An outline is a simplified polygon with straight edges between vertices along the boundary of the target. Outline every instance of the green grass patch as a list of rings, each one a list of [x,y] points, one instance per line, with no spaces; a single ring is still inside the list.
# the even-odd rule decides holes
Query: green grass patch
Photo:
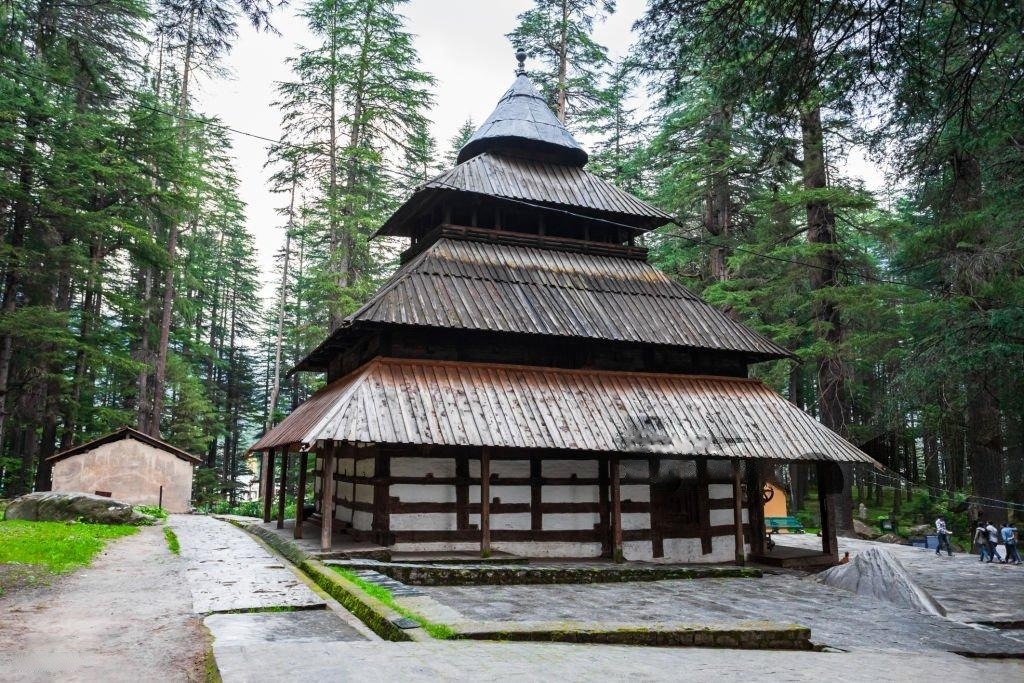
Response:
[[[163,530],[166,541],[170,552],[176,555],[180,555],[180,546],[179,541],[174,531],[169,527],[165,526]]]
[[[331,568],[346,579],[360,588],[364,592],[382,603],[399,614],[415,621],[430,635],[435,639],[444,640],[454,638],[455,632],[445,624],[436,624],[414,612],[397,604],[391,592],[385,588],[362,579],[354,573],[340,567],[332,566]]]
[[[77,567],[87,565],[108,540],[119,538],[137,533],[139,528],[132,526],[10,520],[0,522],[0,564],[10,563],[40,565],[55,573],[62,573]]]
[[[150,506],[147,505],[143,506],[133,506],[133,509],[138,512],[145,514],[158,519],[165,519],[168,517],[168,513],[163,509],[157,506]]]

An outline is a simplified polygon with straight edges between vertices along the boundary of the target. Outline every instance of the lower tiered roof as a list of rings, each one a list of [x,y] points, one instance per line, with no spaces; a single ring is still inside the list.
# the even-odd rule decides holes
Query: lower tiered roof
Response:
[[[395,325],[582,338],[737,352],[756,360],[790,357],[790,352],[711,306],[642,259],[584,253],[443,237],[403,266],[364,306],[347,318],[341,328],[297,366],[297,370],[323,370],[338,351],[342,339],[361,325]]]
[[[362,443],[538,449],[805,461],[822,460],[873,463],[872,459],[758,381],[749,379],[590,370],[572,370],[537,367],[385,358],[377,358],[317,392],[251,448],[256,451],[282,447],[308,449],[323,441]]]

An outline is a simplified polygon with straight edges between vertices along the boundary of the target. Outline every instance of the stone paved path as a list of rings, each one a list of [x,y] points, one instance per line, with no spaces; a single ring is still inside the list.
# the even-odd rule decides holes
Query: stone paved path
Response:
[[[182,555],[189,563],[186,573],[193,596],[194,610],[197,614],[282,607],[304,608],[323,607],[325,603],[286,566],[284,561],[269,552],[244,532],[223,521],[201,515],[172,515],[167,522],[178,536]]]
[[[246,533],[224,521],[202,516],[174,515],[169,521],[179,538],[182,556],[188,563],[186,574],[193,599],[193,610],[200,615],[207,615],[203,622],[213,637],[214,658],[218,663],[250,648],[258,650],[270,644],[293,646],[312,643],[363,642],[377,638],[352,615],[331,599],[317,593],[301,579],[296,571]],[[252,680],[260,680],[264,672],[257,672]],[[263,610],[238,614],[237,610]],[[224,676],[225,681],[238,680],[230,676]],[[284,608],[298,611],[278,611]]]
[[[997,631],[970,626],[852,594],[789,575],[768,575],[760,579],[710,579],[591,585],[422,587],[426,595],[476,621],[600,621],[724,623],[760,619],[810,626],[814,643],[841,648],[899,648],[912,653],[932,651],[1024,654],[1024,642],[1004,636]]]
[[[839,554],[849,551],[852,555],[871,547],[881,547],[898,559],[918,583],[932,594],[947,610],[948,616],[959,621],[974,622],[1024,622],[1024,589],[1024,566],[980,563],[976,555],[968,553],[957,553],[951,558],[944,554],[936,556],[933,550],[922,549],[899,545],[878,543],[857,539],[839,538]],[[820,549],[821,540],[814,535],[777,535],[779,544],[796,547]],[[999,596],[1019,596],[1009,600]]]
[[[717,650],[693,648],[649,648],[541,643],[436,642],[424,643],[274,643],[217,654],[218,664],[225,681],[270,683],[277,681],[358,681],[365,683],[404,681],[447,681],[480,680],[490,683],[536,681],[707,681],[711,680],[830,681],[898,682],[931,680],[938,676],[945,680],[1024,680],[1024,662],[975,660],[939,652],[919,653],[864,651],[837,653]]]

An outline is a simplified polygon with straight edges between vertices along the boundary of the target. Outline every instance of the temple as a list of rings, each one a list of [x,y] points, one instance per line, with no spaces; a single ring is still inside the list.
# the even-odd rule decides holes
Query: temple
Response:
[[[294,369],[326,374],[327,384],[249,449],[263,454],[264,518],[271,521],[275,458],[301,457],[296,533],[300,533],[308,458],[315,457],[313,488],[323,550],[329,550],[339,533],[397,551],[499,551],[530,557],[588,557],[685,562],[741,562],[764,549],[762,491],[764,476],[773,465],[798,461],[817,467],[823,531],[822,557],[836,561],[834,506],[842,481],[838,463],[875,462],[747,373],[752,364],[791,356],[788,351],[724,314],[651,266],[636,238],[671,221],[670,216],[586,171],[587,153],[548,108],[521,67],[496,109],[462,149],[456,166],[420,186],[376,233],[411,240],[393,277]],[[278,520],[282,524],[287,477],[281,474]]]

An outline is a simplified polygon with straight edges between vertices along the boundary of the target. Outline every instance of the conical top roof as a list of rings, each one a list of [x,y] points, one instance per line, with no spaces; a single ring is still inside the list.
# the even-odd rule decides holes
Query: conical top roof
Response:
[[[588,155],[560,121],[556,117],[525,74],[520,72],[511,88],[500,99],[494,111],[460,151],[457,160],[460,164],[485,152],[509,152],[519,155],[567,165],[581,167],[587,163]]]

